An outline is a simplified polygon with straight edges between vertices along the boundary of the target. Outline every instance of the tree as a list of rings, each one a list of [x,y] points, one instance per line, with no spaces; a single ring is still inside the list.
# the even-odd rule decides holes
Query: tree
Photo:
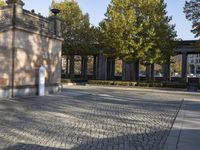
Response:
[[[104,36],[104,45],[106,45],[112,49],[115,49],[115,53],[112,53],[112,55],[116,55],[120,57],[125,60],[130,61],[138,59],[142,60],[145,63],[154,63],[155,61],[162,60],[161,58],[168,54],[171,54],[171,52],[167,51],[171,44],[171,40],[172,42],[176,36],[176,32],[174,30],[174,26],[169,24],[171,18],[167,16],[165,11],[166,5],[163,0],[146,0],[144,3],[144,0],[112,0],[109,6],[106,14],[106,18],[100,23],[101,31]]]
[[[188,2],[189,1],[185,1],[184,12],[186,16],[186,18],[190,21],[192,21],[192,30],[191,30],[193,34],[194,32],[195,36],[195,37],[199,37],[200,35],[200,0],[191,0]]]
[[[5,6],[6,4],[4,0],[0,0],[0,6]]]
[[[154,1],[152,4],[152,5],[149,10],[148,9],[150,15],[149,15],[151,22],[151,26],[153,26],[155,34],[156,35],[152,38],[153,44],[152,48],[147,51],[146,57],[142,57],[145,59],[147,63],[160,63],[158,64],[166,63],[170,63],[171,59],[169,58],[174,55],[174,49],[176,46],[176,37],[177,35],[175,29],[175,25],[171,25],[170,22],[172,19],[172,17],[167,16],[166,8],[167,6],[164,2],[164,0],[160,0],[158,1]]]
[[[95,48],[94,49],[95,37],[95,29],[94,27],[90,25],[89,19],[89,15],[87,14],[83,14],[83,13],[78,4],[75,0],[64,0],[60,2],[58,2],[52,1],[52,6],[50,7],[55,7],[61,10],[61,14],[60,12],[59,17],[61,19],[61,23],[62,37],[64,38],[63,47],[63,54],[66,55],[71,55],[75,54],[84,55],[92,52]]]

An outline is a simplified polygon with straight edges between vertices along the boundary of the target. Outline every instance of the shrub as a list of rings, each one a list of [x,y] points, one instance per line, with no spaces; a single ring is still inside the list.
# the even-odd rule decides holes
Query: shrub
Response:
[[[102,80],[90,80],[86,83],[90,84],[101,85],[109,85],[124,86],[135,86],[136,84],[136,82],[121,81],[116,81]]]
[[[139,82],[119,81],[103,80],[91,80],[85,81],[87,80],[76,80],[66,79],[62,79],[62,83],[71,83],[82,82],[84,81],[84,83],[87,82],[88,84],[99,85],[104,85],[111,86],[109,85],[122,86],[132,86],[149,87],[156,87],[173,88],[185,88],[183,89],[187,88],[187,83],[181,82],[162,82],[164,83],[158,82]],[[200,86],[199,84],[199,88],[200,90]]]
[[[136,84],[136,82],[132,82],[124,81],[114,81],[114,85],[121,86],[135,86]]]
[[[187,83],[179,82],[162,82],[164,83],[158,82],[137,82],[121,81],[117,81],[101,80],[90,80],[86,83],[90,84],[99,85],[106,85],[110,86],[108,85],[124,86],[133,86],[148,87],[158,87],[173,88],[187,88]]]
[[[163,87],[163,83],[157,82],[137,82],[136,86],[137,84],[137,86],[146,87]]]
[[[187,88],[187,83],[181,82],[164,82],[163,85],[164,87],[175,88]]]
[[[113,81],[105,80],[90,80],[86,83],[90,84],[101,85],[114,85]]]
[[[61,82],[64,83],[72,83],[74,82],[70,79],[62,79]]]

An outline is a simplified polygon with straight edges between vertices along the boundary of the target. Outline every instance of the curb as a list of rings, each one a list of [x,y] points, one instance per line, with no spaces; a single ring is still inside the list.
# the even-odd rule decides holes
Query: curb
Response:
[[[188,105],[184,104],[185,100],[183,100],[183,101],[178,112],[173,124],[169,134],[163,148],[163,150],[177,150],[178,145],[180,138],[181,131],[183,126],[185,113],[184,109],[185,110],[187,106]]]

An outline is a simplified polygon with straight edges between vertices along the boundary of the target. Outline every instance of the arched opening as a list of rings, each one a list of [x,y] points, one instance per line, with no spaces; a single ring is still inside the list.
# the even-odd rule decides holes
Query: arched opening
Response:
[[[122,67],[123,61],[119,59],[116,59],[115,62],[115,79],[118,80],[122,80]]]
[[[81,73],[81,56],[77,55],[75,55],[74,58],[74,70],[75,78],[82,78],[80,77]]]
[[[87,73],[88,79],[92,79],[94,74],[94,56],[88,56],[88,60],[87,65],[88,66],[87,69]]]

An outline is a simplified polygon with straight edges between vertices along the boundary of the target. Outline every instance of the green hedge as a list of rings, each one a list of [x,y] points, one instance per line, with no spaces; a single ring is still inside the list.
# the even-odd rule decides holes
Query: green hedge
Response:
[[[163,85],[164,87],[175,88],[187,88],[187,83],[177,82],[179,83],[175,82],[164,82]]]
[[[134,82],[122,81],[121,81],[114,81],[114,85],[121,86],[134,86],[138,83]]]
[[[114,82],[115,81],[103,80],[88,80],[87,84],[88,83],[89,84],[102,85],[114,85],[113,81]]]
[[[108,85],[123,86],[135,86],[136,84],[136,82],[121,81],[116,81],[102,80],[90,80],[86,83],[90,84],[101,85]]]
[[[137,82],[121,81],[117,81],[101,80],[90,80],[86,83],[96,85],[106,85],[110,86],[108,85],[124,86],[132,86],[147,87],[156,87],[171,88],[187,88],[187,83],[177,82],[149,82],[151,83],[145,82]]]
[[[179,82],[157,82],[159,83],[153,82],[149,82],[151,83],[145,82],[135,82],[123,81],[119,81],[103,80],[90,80],[86,81],[83,82],[87,82],[89,84],[98,85],[102,85],[113,86],[111,85],[118,86],[131,86],[148,87],[156,87],[173,88],[185,88],[183,89],[187,88],[187,83]],[[79,80],[75,81],[76,80],[66,79],[62,79],[62,83],[76,83],[77,81],[80,82]],[[199,88],[200,90],[200,86],[199,84]]]
[[[163,87],[163,83],[159,83],[153,82],[149,83],[145,82],[137,82],[136,86],[147,87]]]
[[[62,79],[61,82],[64,83],[84,83],[82,82],[86,83],[88,81],[85,79]]]
[[[61,82],[64,83],[72,83],[74,82],[70,79],[62,79]]]

